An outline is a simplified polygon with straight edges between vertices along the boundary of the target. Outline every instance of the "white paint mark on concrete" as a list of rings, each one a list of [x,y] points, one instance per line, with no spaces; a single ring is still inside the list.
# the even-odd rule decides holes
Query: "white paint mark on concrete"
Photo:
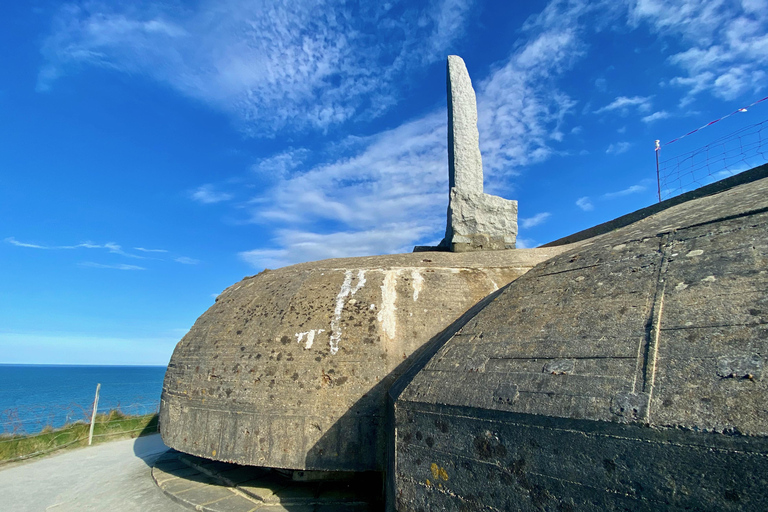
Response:
[[[396,286],[397,280],[400,270],[387,270],[381,287],[382,295],[382,301],[377,318],[381,325],[382,330],[390,340],[394,339],[396,331],[396,301],[397,297]]]
[[[335,355],[339,349],[339,343],[342,334],[341,327],[341,316],[345,302],[346,297],[354,294],[364,286],[365,282],[365,270],[359,270],[357,276],[357,282],[353,290],[352,286],[353,270],[346,270],[344,280],[336,300],[334,316],[331,322],[330,349],[330,354]]]
[[[312,346],[316,335],[326,331],[323,329],[317,329],[295,334],[298,343],[302,342],[306,335],[305,349],[310,349]]]
[[[698,256],[703,254],[705,252],[702,250],[693,250],[686,254],[686,257],[693,257]]]
[[[424,280],[420,273],[418,269],[413,269],[411,272],[412,283],[413,289],[413,300],[417,301],[419,294],[422,289]]]
[[[366,283],[365,274],[365,270],[359,270],[358,272],[357,279],[358,279],[357,283],[353,289],[351,291],[351,295],[354,296],[356,292],[362,288],[365,284]]]

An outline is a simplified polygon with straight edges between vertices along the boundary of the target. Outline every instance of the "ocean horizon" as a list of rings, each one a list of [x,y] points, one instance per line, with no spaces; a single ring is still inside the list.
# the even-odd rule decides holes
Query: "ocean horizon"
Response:
[[[66,424],[80,421],[89,422],[97,384],[101,384],[99,396],[98,413],[105,413],[111,410],[118,410],[125,414],[135,415],[152,413],[158,410],[166,366],[162,365],[102,365],[42,364],[0,364],[0,434],[33,434],[47,427],[60,428]]]

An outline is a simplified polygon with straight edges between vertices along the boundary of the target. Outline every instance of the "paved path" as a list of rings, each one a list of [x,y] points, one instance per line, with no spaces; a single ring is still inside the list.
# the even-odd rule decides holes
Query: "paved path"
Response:
[[[149,435],[141,438],[112,442],[67,452],[47,458],[6,468],[0,468],[0,511],[28,512],[51,511],[55,512],[84,511],[149,512],[180,512],[186,509],[170,500],[157,486],[150,475],[152,465],[158,456],[167,450],[159,435]]]

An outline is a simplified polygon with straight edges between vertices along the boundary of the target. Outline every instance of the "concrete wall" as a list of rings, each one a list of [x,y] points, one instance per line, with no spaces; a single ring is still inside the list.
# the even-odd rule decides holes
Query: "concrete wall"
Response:
[[[619,229],[568,246],[565,252],[544,262],[513,283],[469,321],[395,383],[391,391],[391,455],[390,506],[402,510],[655,510],[660,509],[735,510],[768,508],[768,443],[768,388],[762,370],[768,347],[768,178],[670,207]]]

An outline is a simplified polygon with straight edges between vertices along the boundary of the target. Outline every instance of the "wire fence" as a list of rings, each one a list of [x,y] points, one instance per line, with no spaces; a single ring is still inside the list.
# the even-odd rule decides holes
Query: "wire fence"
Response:
[[[662,144],[660,140],[656,141],[656,167],[659,202],[663,200],[720,180],[768,162],[768,119],[745,127],[718,138],[701,147],[667,158],[668,146],[735,115],[750,112],[752,107],[768,100],[768,96],[725,115],[687,133]]]
[[[768,119],[740,129],[694,150],[659,161],[658,168],[659,201],[669,198],[736,174],[768,162]]]
[[[112,437],[132,437],[157,431],[157,416],[160,404],[159,399],[140,399],[139,401],[125,405],[107,403],[94,409],[94,404],[87,406],[75,403],[54,406],[46,405],[9,408],[0,413],[0,465],[32,458],[75,445],[82,445]],[[98,394],[93,403],[98,405]]]
[[[55,429],[75,423],[90,423],[93,404],[84,405],[73,402],[65,404],[47,404],[19,406],[0,411],[0,436],[17,435],[30,435],[49,429]],[[97,415],[106,415],[114,411],[123,416],[142,416],[158,412],[160,400],[149,397],[136,397],[136,401],[128,404],[122,404],[118,402],[110,402],[103,399],[97,410]]]

